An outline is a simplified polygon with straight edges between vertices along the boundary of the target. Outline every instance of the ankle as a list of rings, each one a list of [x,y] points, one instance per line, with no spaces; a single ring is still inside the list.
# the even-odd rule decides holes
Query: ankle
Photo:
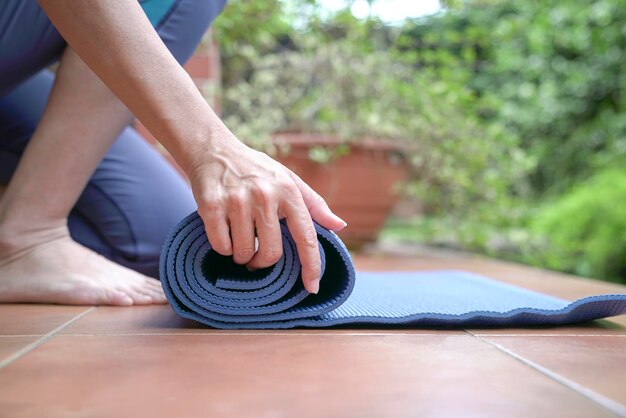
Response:
[[[0,261],[5,260],[37,246],[60,238],[69,237],[69,233],[66,221],[38,223],[32,223],[18,222],[11,220],[4,220],[0,219]]]

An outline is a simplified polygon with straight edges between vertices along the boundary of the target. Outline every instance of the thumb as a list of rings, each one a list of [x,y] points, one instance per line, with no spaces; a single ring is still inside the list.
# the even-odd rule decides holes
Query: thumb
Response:
[[[291,177],[300,191],[305,204],[308,209],[312,219],[325,228],[335,231],[339,231],[345,227],[347,223],[339,217],[333,213],[323,198],[317,193],[298,176],[290,170],[288,170]]]

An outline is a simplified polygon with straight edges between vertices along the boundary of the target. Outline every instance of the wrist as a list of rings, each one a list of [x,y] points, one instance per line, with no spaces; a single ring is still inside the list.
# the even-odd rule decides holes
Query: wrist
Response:
[[[169,152],[183,170],[187,173],[187,168],[191,166],[196,154],[204,148],[212,147],[214,142],[223,137],[228,130],[222,122],[189,79],[186,87],[173,97],[167,97],[160,100],[155,100],[155,109],[140,118],[144,126],[148,128],[154,136]]]
[[[205,123],[200,123],[196,125],[199,129],[195,132],[177,139],[176,145],[170,152],[186,174],[191,177],[191,174],[207,163],[220,156],[226,156],[232,152],[241,143],[223,123],[216,116],[216,120]]]

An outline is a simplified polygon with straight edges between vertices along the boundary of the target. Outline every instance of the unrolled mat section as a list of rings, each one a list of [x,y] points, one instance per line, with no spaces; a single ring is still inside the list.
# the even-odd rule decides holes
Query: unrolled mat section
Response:
[[[626,294],[594,296],[570,302],[502,283],[470,273],[459,271],[355,273],[350,254],[336,234],[316,224],[323,271],[319,294],[311,295],[304,289],[300,276],[301,266],[294,241],[286,225],[281,222],[283,242],[283,257],[272,267],[251,272],[212,250],[204,230],[204,225],[196,212],[180,222],[171,232],[163,247],[160,263],[161,280],[168,300],[177,314],[216,328],[229,329],[241,328],[260,329],[303,327],[324,327],[355,324],[370,325],[378,327],[386,325],[427,328],[432,327],[505,327],[569,324],[618,315],[626,313]]]

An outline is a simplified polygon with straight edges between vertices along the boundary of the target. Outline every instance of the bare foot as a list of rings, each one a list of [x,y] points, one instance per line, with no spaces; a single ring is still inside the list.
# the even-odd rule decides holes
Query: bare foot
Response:
[[[167,303],[159,281],[148,277],[115,263],[73,241],[69,236],[62,236],[25,249],[4,259],[0,252],[0,302],[19,302],[52,303],[78,305],[116,305],[123,306]]]

